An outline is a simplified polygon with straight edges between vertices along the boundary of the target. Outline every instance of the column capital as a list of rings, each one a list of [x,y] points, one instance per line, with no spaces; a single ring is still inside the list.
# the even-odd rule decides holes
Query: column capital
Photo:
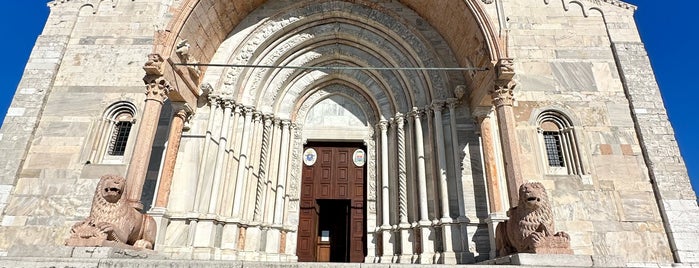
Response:
[[[492,99],[493,103],[496,107],[505,106],[512,106],[514,101],[514,88],[517,86],[516,81],[512,80],[497,80],[494,87],[490,92]]]
[[[455,98],[448,98],[446,101],[447,106],[450,110],[454,109],[461,103],[459,99]]]
[[[287,128],[288,129],[291,125],[291,121],[287,119],[286,119],[281,120],[280,118],[280,123],[283,128]]]
[[[221,99],[220,100],[221,106],[225,108],[226,109],[231,109],[235,106],[235,102],[231,99],[223,98]]]
[[[146,90],[145,92],[146,96],[146,100],[152,100],[157,101],[163,103],[167,99],[170,92],[174,90],[172,86],[170,85],[169,81],[162,76],[147,76],[143,79],[146,85]]]
[[[259,122],[263,119],[263,115],[262,113],[258,111],[254,111],[253,114],[253,121],[258,122]]]
[[[381,119],[377,125],[377,128],[381,130],[382,131],[387,131],[388,127],[388,121],[384,119],[382,121]]]
[[[442,100],[433,100],[430,106],[430,108],[434,111],[442,111],[446,102]]]
[[[267,128],[267,126],[271,126],[274,122],[274,115],[272,114],[265,114],[263,115],[264,119],[264,124]]]
[[[399,112],[398,112],[393,119],[394,123],[397,124],[402,127],[404,125],[405,121],[405,115]]]
[[[178,117],[185,121],[189,121],[193,113],[193,110],[187,103],[183,102],[172,102],[173,112],[174,112],[173,116]]]
[[[408,111],[408,116],[414,117],[415,119],[419,119],[422,115],[424,112],[425,111],[417,107],[413,107],[411,111],[409,113]]]
[[[474,119],[479,122],[486,118],[490,117],[493,111],[493,107],[487,107],[483,106],[481,107],[477,107],[473,108],[471,114]]]

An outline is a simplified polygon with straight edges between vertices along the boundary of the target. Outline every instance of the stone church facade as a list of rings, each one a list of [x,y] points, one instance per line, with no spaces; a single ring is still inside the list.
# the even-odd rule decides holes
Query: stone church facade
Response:
[[[636,7],[618,0],[432,0],[320,0],[235,0],[53,0],[49,19],[35,46],[0,133],[0,146],[3,150],[0,183],[0,253],[12,257],[39,246],[62,247],[73,225],[90,214],[92,195],[102,174],[125,176],[128,202],[157,220],[156,252],[174,259],[272,261],[326,261],[384,263],[474,263],[495,258],[494,226],[507,218],[506,211],[518,203],[518,186],[532,180],[546,186],[557,228],[570,234],[573,253],[607,261],[607,265],[699,264],[699,210],[645,50],[633,18]]]

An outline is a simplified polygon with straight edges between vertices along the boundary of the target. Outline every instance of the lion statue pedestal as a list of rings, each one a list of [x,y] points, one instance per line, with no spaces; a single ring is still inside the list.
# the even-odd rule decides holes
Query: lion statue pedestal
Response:
[[[531,182],[520,185],[519,192],[519,201],[517,206],[510,209],[507,214],[510,219],[497,225],[496,231],[496,244],[498,256],[504,256],[517,253],[562,254],[573,254],[570,245],[570,238],[568,234],[564,232],[554,233],[554,221],[552,212],[546,191],[541,183],[535,182]]]
[[[99,246],[142,249],[153,249],[156,233],[156,224],[153,218],[138,211],[127,202],[125,190],[126,182],[122,176],[106,175],[101,177],[93,199],[90,216],[81,222],[76,223],[71,229],[71,236],[64,242],[68,246],[88,247]]]

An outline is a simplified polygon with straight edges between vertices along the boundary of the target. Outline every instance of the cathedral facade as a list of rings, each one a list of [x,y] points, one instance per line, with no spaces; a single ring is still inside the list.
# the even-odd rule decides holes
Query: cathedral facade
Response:
[[[647,56],[633,18],[636,7],[618,0],[299,0],[53,0],[47,25],[38,39],[0,133],[0,146],[5,149],[0,181],[0,252],[12,257],[37,246],[62,247],[73,225],[90,215],[92,197],[100,176],[109,174],[126,177],[124,200],[157,222],[154,250],[172,259],[307,262],[426,263],[460,264],[481,262],[497,257],[495,225],[507,219],[507,210],[520,204],[519,186],[526,182],[539,182],[546,188],[557,230],[568,232],[573,253],[607,261],[606,265],[699,264],[699,210]]]

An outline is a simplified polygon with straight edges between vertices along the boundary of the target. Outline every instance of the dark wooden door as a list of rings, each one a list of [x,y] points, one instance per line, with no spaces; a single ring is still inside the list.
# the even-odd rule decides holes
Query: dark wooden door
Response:
[[[363,262],[366,254],[365,194],[365,165],[357,165],[353,159],[356,150],[364,150],[363,146],[356,144],[309,144],[308,148],[313,148],[317,155],[315,163],[308,165],[304,164],[302,175],[302,188],[301,192],[299,230],[297,242],[297,254],[300,261],[310,262],[317,261],[316,250],[319,234],[318,221],[324,211],[320,209],[318,200],[344,200],[349,202],[348,216],[349,222],[349,245],[335,247],[330,250],[342,250],[349,258],[348,262]]]

